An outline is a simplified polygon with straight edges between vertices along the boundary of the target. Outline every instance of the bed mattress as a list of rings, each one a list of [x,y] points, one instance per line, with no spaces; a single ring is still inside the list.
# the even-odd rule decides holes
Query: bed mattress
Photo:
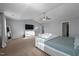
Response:
[[[79,55],[79,50],[75,50],[74,47],[74,38],[72,37],[63,37],[59,36],[59,37],[54,38],[43,43],[51,47],[63,52],[73,56],[78,55]]]

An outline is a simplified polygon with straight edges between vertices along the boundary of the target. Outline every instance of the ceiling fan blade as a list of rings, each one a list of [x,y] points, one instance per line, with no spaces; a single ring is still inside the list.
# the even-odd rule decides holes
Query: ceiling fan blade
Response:
[[[52,18],[47,18],[49,20]]]
[[[52,18],[50,18],[46,16],[46,20],[50,20]]]

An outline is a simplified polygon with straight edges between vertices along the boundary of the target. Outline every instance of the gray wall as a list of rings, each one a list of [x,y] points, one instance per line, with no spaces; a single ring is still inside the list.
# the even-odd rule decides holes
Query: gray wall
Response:
[[[45,32],[47,32],[51,33],[55,35],[62,35],[62,23],[68,21],[69,23],[70,29],[69,27],[70,33],[69,31],[70,35],[70,36],[74,36],[79,35],[79,26],[78,28],[79,24],[79,4],[64,4],[64,5],[57,8],[48,12],[47,15],[48,16],[51,18],[52,18],[50,22],[49,20],[48,24],[47,22],[44,24],[45,28]]]
[[[36,30],[35,29],[36,34],[41,33],[40,29],[41,31],[41,29],[40,25],[36,22],[32,20],[19,20],[8,18],[7,19],[7,26],[10,26],[11,28],[11,30],[12,34],[11,34],[13,39],[21,37],[24,35],[25,28],[25,24],[32,24],[36,27],[40,27]]]

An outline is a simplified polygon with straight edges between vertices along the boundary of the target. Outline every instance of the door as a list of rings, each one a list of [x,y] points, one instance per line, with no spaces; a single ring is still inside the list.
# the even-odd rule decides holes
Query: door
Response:
[[[64,36],[68,37],[69,35],[69,22],[65,22],[63,23],[62,24],[62,36]]]

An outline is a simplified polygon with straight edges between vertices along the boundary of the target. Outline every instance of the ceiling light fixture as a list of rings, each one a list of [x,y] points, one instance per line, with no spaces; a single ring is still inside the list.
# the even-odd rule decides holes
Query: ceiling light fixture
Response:
[[[46,12],[43,12],[43,17],[41,19],[44,21],[50,20],[51,18],[50,19],[47,15],[46,17]]]

